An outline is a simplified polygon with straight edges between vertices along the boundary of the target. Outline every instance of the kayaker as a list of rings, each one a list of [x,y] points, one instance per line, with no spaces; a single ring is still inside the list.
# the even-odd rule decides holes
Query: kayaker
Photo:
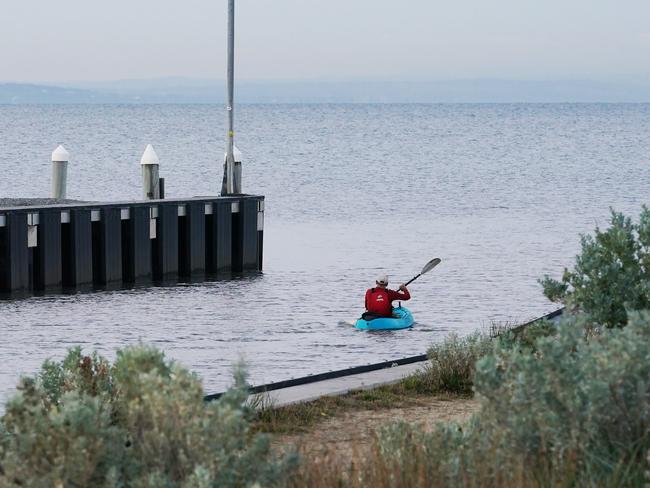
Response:
[[[392,301],[397,300],[401,300],[406,301],[410,299],[410,294],[404,283],[398,287],[401,292],[388,289],[388,276],[382,275],[376,279],[376,287],[368,289],[365,296],[365,307],[367,311],[362,317],[367,320],[379,317],[392,317]]]

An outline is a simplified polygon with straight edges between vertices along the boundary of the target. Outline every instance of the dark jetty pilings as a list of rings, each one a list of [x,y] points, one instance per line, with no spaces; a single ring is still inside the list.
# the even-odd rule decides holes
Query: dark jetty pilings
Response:
[[[78,290],[180,280],[197,281],[213,275],[262,270],[264,206],[264,196],[235,195],[224,197],[199,197],[184,199],[101,203],[93,202],[67,203],[23,200],[13,205],[0,205],[0,295],[12,297],[26,296],[34,292],[58,293],[67,290]]]

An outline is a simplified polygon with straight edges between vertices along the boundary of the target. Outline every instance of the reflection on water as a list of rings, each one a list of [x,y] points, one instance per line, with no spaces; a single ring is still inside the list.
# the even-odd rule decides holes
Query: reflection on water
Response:
[[[220,390],[230,383],[232,364],[242,357],[248,364],[253,384],[423,353],[429,345],[452,332],[464,334],[497,321],[530,319],[556,308],[543,298],[537,279],[547,272],[557,276],[578,250],[578,234],[606,224],[610,206],[635,215],[646,200],[650,163],[650,105],[443,105],[243,106],[239,145],[244,153],[244,190],[267,195],[264,274],[204,282],[0,301],[0,399],[8,394],[20,373],[34,373],[45,357],[60,358],[72,344],[113,357],[115,348],[142,342],[155,345],[202,376],[208,393]],[[72,154],[69,195],[79,198],[96,198],[97,188],[107,191],[107,198],[138,198],[139,155],[147,142],[155,145],[171,197],[213,193],[220,183],[221,109],[208,106],[64,106],[60,107],[0,107],[0,129],[6,149],[0,156],[0,196],[47,195],[48,156],[54,146],[63,141]],[[351,324],[362,311],[364,293],[380,272],[387,272],[394,286],[410,278],[431,258],[438,256],[444,260],[438,267],[412,284],[410,306],[417,323],[413,329],[376,334],[354,329]]]

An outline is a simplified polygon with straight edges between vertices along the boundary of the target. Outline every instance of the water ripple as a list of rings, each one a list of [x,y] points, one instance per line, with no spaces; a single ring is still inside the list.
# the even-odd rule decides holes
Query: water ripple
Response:
[[[253,384],[423,353],[427,347],[452,332],[464,334],[497,321],[525,320],[548,312],[554,307],[543,298],[537,279],[547,273],[558,276],[578,251],[578,234],[606,224],[610,207],[636,215],[647,197],[650,138],[650,105],[243,105],[238,111],[238,145],[244,153],[244,191],[266,195],[265,274],[233,280],[42,297],[0,303],[0,399],[7,397],[20,374],[33,374],[46,357],[60,358],[72,343],[114,358],[115,348],[142,343],[154,344],[201,375],[207,391],[219,391],[232,383],[232,365],[242,357],[248,364]],[[69,194],[75,199],[96,199],[99,187],[108,199],[137,199],[140,195],[139,156],[147,143],[153,143],[159,155],[169,198],[216,193],[220,181],[223,125],[221,106],[0,106],[0,131],[2,138],[0,196],[46,196],[49,191],[49,154],[60,141],[72,152]],[[408,280],[434,255],[444,259],[438,268],[412,285],[413,300],[409,304],[418,323],[412,330],[380,333],[361,332],[346,324],[360,316],[365,289],[385,270],[394,284]]]

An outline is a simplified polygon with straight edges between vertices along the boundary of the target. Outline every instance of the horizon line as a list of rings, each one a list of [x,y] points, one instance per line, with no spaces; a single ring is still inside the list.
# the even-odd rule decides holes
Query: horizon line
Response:
[[[579,83],[583,82],[609,84],[650,84],[650,75],[633,78],[632,77],[620,78],[582,77],[556,78],[528,78],[506,77],[492,77],[488,76],[480,77],[428,78],[386,78],[382,77],[360,78],[353,77],[349,78],[246,78],[236,79],[236,83],[444,83],[467,82],[504,82],[527,83]],[[54,86],[81,84],[136,82],[173,81],[211,82],[226,83],[226,78],[220,78],[182,76],[153,76],[155,77],[100,79],[86,80],[80,79],[52,81],[44,80],[33,81],[29,80],[0,80],[0,84],[43,85]]]

